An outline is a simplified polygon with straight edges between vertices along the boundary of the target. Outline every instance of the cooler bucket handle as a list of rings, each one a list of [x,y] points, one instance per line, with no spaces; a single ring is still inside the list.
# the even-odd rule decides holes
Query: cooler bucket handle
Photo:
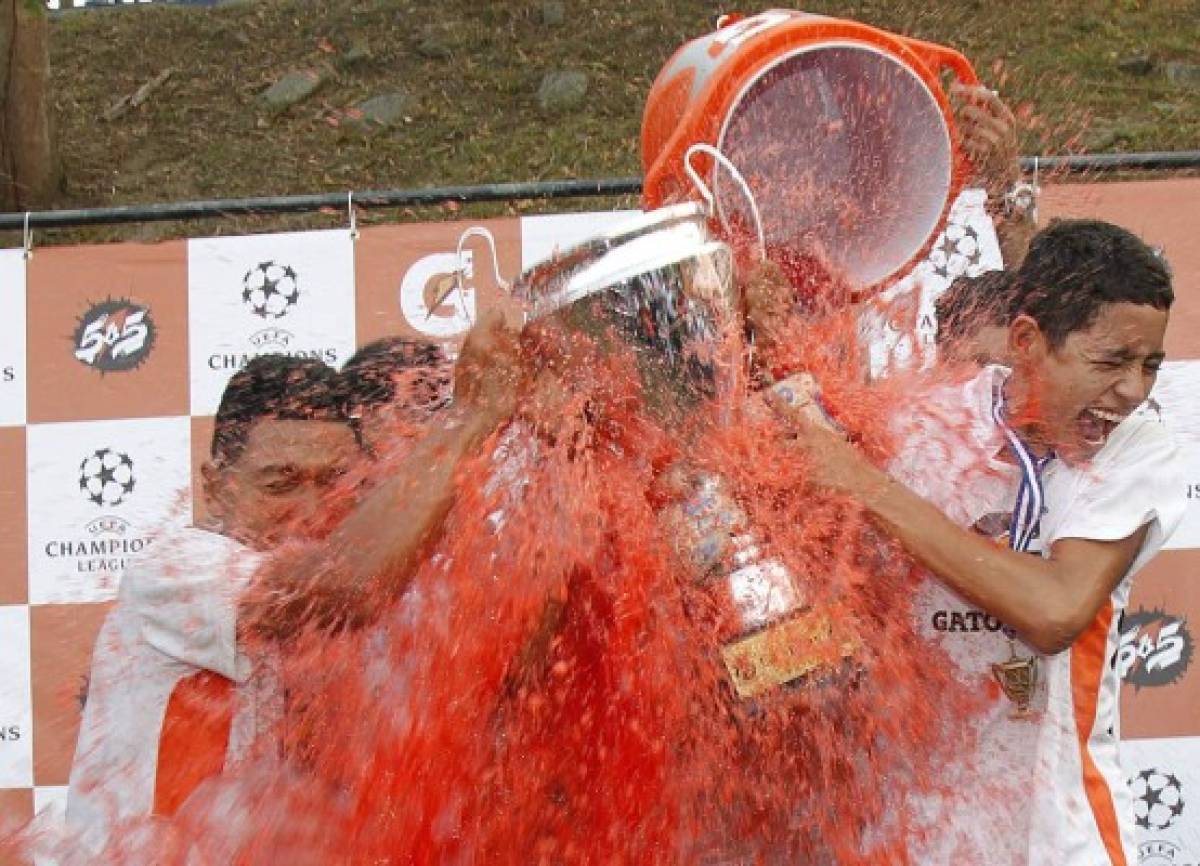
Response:
[[[761,258],[766,261],[767,255],[764,227],[755,196],[741,173],[728,157],[717,148],[706,143],[696,142],[687,148],[684,158],[684,170],[696,189],[706,202],[710,216],[717,215],[718,211],[715,196],[710,187],[701,177],[692,163],[693,154],[700,153],[710,156],[714,161],[714,176],[718,165],[728,171],[748,203],[758,242]],[[722,216],[722,224],[729,229]]]
[[[948,68],[963,85],[974,86],[979,84],[978,76],[965,56],[951,48],[934,43],[902,36],[901,41],[916,54],[936,74]]]

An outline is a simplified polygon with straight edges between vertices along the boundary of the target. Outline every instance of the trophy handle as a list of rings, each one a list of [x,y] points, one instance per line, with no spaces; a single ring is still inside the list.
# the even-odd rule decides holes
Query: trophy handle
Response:
[[[706,143],[699,142],[691,145],[684,154],[684,169],[696,189],[704,199],[708,207],[710,217],[717,213],[715,197],[707,183],[702,179],[692,162],[693,154],[702,153],[709,156],[718,164],[728,171],[748,202],[755,227],[761,258],[766,259],[765,235],[761,217],[756,200],[751,189],[741,173],[732,162],[717,148]],[[728,227],[722,217],[722,224]]]

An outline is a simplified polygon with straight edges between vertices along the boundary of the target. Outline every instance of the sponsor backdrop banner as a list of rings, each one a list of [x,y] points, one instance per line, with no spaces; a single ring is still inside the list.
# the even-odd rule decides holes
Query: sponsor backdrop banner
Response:
[[[365,228],[357,238],[342,230],[205,239],[182,242],[36,249],[27,260],[20,250],[0,250],[0,830],[64,797],[93,643],[128,559],[150,545],[159,526],[191,520],[199,465],[207,456],[212,416],[228,377],[258,353],[286,353],[316,357],[338,366],[361,344],[394,333],[455,343],[498,290],[495,272],[509,278],[560,248],[601,232],[628,214],[600,213]],[[1115,664],[1124,678],[1123,723],[1128,772],[1137,800],[1142,864],[1200,864],[1200,673],[1195,672],[1195,631],[1200,622],[1200,368],[1200,179],[1048,187],[1043,197],[1043,216],[1098,216],[1125,225],[1165,250],[1175,273],[1178,300],[1167,348],[1171,357],[1154,395],[1173,425],[1188,463],[1179,494],[1189,500],[1189,514],[1170,547],[1137,580]],[[918,354],[934,332],[925,321],[935,291],[962,272],[976,273],[997,255],[986,233],[977,231],[981,204],[964,198],[931,255],[909,282],[908,346],[897,338],[885,348],[892,357]],[[472,226],[483,229],[464,241],[464,288],[450,291],[459,237]]]

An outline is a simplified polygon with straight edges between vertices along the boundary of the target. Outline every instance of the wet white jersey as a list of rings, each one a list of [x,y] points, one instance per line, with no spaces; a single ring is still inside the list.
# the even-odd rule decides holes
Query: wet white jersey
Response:
[[[278,718],[277,694],[269,665],[239,650],[236,631],[237,598],[263,557],[223,535],[185,527],[159,538],[146,555],[130,563],[123,578],[116,606],[106,618],[95,645],[85,707],[69,784],[67,820],[91,850],[102,850],[114,826],[122,820],[172,812],[206,776],[219,772],[230,758],[244,754],[257,735]]]
[[[948,777],[958,794],[929,805],[930,836],[920,847],[918,862],[953,862],[965,858],[1002,866],[1088,866],[1135,863],[1132,802],[1119,761],[1118,675],[1114,661],[1118,649],[1120,616],[1127,603],[1133,574],[1159,551],[1180,520],[1186,504],[1179,484],[1176,450],[1157,413],[1144,407],[1123,421],[1091,463],[1078,467],[1053,458],[1042,473],[1045,501],[1039,531],[1027,552],[1045,557],[1059,539],[1121,540],[1148,525],[1147,537],[1131,567],[1089,627],[1067,651],[1051,657],[1039,655],[1003,623],[930,578],[916,604],[922,631],[945,649],[963,685],[986,697],[987,709],[979,721],[979,745]],[[1018,468],[1001,458],[1007,442],[991,411],[994,398],[1009,371],[993,365],[965,384],[943,387],[900,423],[906,443],[890,468],[893,476],[941,508],[954,522],[1005,543],[1021,477]]]

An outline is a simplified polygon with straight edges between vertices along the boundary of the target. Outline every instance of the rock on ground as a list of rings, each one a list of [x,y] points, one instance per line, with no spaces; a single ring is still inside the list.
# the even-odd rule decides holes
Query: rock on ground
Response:
[[[272,111],[282,111],[308,98],[324,84],[326,77],[322,72],[315,70],[297,70],[286,74],[261,93],[259,98]]]
[[[399,123],[412,111],[413,99],[405,92],[394,92],[373,97],[355,106],[347,112],[343,127],[349,131],[364,134],[391,127]]]
[[[537,94],[538,105],[543,111],[549,113],[559,113],[572,110],[582,105],[586,96],[589,84],[588,76],[580,71],[558,70],[547,73],[543,78]]]

